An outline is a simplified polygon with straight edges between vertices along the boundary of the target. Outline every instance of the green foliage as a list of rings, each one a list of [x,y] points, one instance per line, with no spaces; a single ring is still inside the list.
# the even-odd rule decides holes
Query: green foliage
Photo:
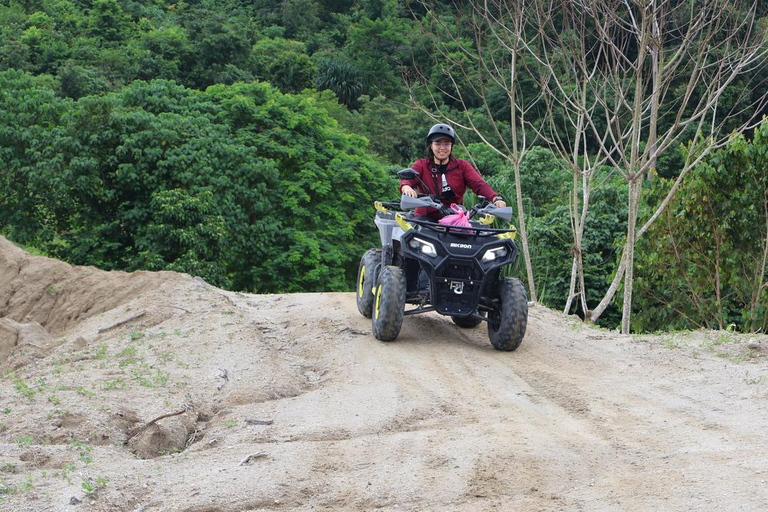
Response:
[[[59,85],[58,92],[60,96],[75,99],[90,95],[97,95],[107,91],[109,87],[108,83],[101,77],[96,69],[87,67],[81,66],[70,60],[59,68],[58,75]]]
[[[533,214],[537,216],[555,206],[560,204],[568,204],[568,196],[571,191],[571,173],[562,161],[551,151],[541,147],[533,147],[525,155],[520,165],[521,187],[529,197],[534,208]]]
[[[362,248],[376,240],[370,205],[378,196],[380,190],[397,187],[386,178],[382,167],[365,154],[365,139],[344,133],[313,95],[290,96],[273,93],[263,99],[264,86],[239,84],[230,88],[214,87],[208,91],[225,104],[232,102],[239,104],[236,137],[250,146],[258,148],[260,156],[274,162],[279,175],[278,195],[272,206],[279,210],[273,214],[283,228],[273,236],[270,244],[260,244],[259,251],[265,253],[266,263],[249,269],[251,285],[237,287],[250,289],[254,286],[291,291],[330,289],[345,289],[353,281]],[[243,101],[246,96],[255,97],[258,101]]]
[[[117,0],[93,0],[86,23],[89,35],[100,38],[108,42],[116,42],[124,39],[129,29],[130,18],[123,10],[120,4]]]
[[[392,15],[375,19],[363,18],[349,27],[345,49],[345,53],[353,59],[355,66],[361,73],[361,82],[365,84],[366,92],[372,95],[382,94],[390,97],[404,94],[404,87],[401,75],[410,64],[411,59],[409,35],[414,31],[411,21]]]
[[[171,270],[204,276],[211,282],[225,285],[229,284],[225,270],[218,261],[225,245],[227,232],[225,220],[216,207],[216,198],[211,190],[203,190],[195,196],[184,189],[171,189],[152,192],[149,205],[150,213],[147,224],[137,228],[136,245],[140,259],[136,266],[153,270]]]
[[[508,159],[499,154],[484,143],[476,142],[467,144],[468,153],[467,157],[486,179],[495,176],[499,176],[503,173],[508,173],[512,172]],[[455,154],[461,154],[461,148],[455,150]]]
[[[740,330],[749,332],[764,331],[768,325],[768,300],[766,262],[768,243],[768,178],[764,170],[768,164],[768,123],[764,122],[755,131],[751,142],[740,136],[734,137],[726,148],[713,154],[692,171],[669,206],[638,246],[636,274],[638,305],[633,327],[639,330],[651,330],[661,326],[674,329],[707,328],[724,329],[734,323]],[[667,180],[657,180],[651,192],[657,196],[664,195],[671,185]]]
[[[329,89],[337,95],[339,102],[350,108],[356,108],[358,103],[358,99],[365,89],[364,77],[362,73],[350,60],[335,58],[326,58],[319,61],[317,66],[318,70],[317,75],[317,86],[319,90]]]
[[[311,94],[299,96],[283,95],[264,83],[218,85],[202,93],[166,81],[137,82],[119,92],[72,101],[59,99],[42,82],[19,72],[0,73],[0,83],[4,84],[1,108],[10,112],[13,124],[3,127],[0,150],[11,171],[3,175],[0,228],[14,239],[34,242],[48,253],[76,264],[96,265],[108,269],[168,269],[198,274],[217,285],[261,292],[329,290],[349,290],[360,254],[376,240],[369,207],[380,190],[391,186],[379,165],[365,154],[365,139],[345,133]]]
[[[384,161],[403,168],[409,166],[418,158],[425,156],[425,145],[424,141],[428,122],[421,113],[412,109],[406,109],[383,96],[370,97],[361,96],[358,110],[350,111],[342,106],[324,105],[331,116],[353,133],[364,134],[369,142],[368,149]],[[324,91],[324,94],[330,95],[331,91]]]
[[[573,257],[573,239],[569,198],[572,178],[564,163],[550,150],[534,146],[527,152],[520,165],[521,184],[531,257],[539,301],[547,306],[560,310],[564,308],[568,295]],[[582,254],[588,305],[593,306],[601,300],[609,286],[609,279],[615,271],[619,257],[615,240],[621,240],[626,230],[626,201],[627,187],[624,181],[611,176],[611,169],[606,168],[598,170],[596,182],[602,184],[591,193],[590,204],[582,246]],[[514,205],[515,187],[513,170],[510,163],[496,153],[491,152],[482,144],[468,144],[474,162],[483,172],[494,189],[506,197],[508,204]],[[599,320],[602,325],[615,325],[621,313],[612,304]],[[580,304],[574,303],[571,313],[583,315]]]
[[[306,52],[306,46],[301,42],[288,40],[281,38],[269,38],[258,41],[253,48],[253,64],[255,76],[262,80],[267,81],[284,92],[297,93],[306,88],[310,88],[314,85],[315,71],[314,63]]]
[[[382,99],[393,124],[377,122],[356,123],[357,130],[379,146],[373,149],[378,154],[410,161],[415,157],[409,131],[400,131],[399,118],[415,116],[403,103],[406,93],[402,76],[409,74],[414,57],[429,67],[427,36],[416,30],[410,7],[395,0],[293,1],[275,3],[261,0],[245,3],[235,0],[161,4],[155,2],[106,0],[82,3],[69,0],[41,0],[37,2],[0,4],[0,71],[12,69],[51,74],[59,81],[58,94],[73,99],[119,91],[135,80],[167,79],[198,90],[219,83],[230,84],[240,81],[264,80],[290,94],[313,88],[333,90],[342,105],[356,109],[362,106],[364,95]],[[391,140],[394,149],[383,146]]]
[[[192,8],[181,13],[179,20],[189,37],[193,53],[182,74],[185,83],[198,88],[203,88],[216,83],[233,83],[237,81],[254,79],[248,69],[253,37],[246,31],[249,25],[247,17],[237,10],[231,13],[220,9],[212,9],[202,6]]]
[[[15,71],[0,73],[0,110],[3,114],[3,121],[0,125],[0,160],[2,167],[0,174],[0,228],[20,243],[31,243],[43,238],[52,238],[51,228],[52,212],[44,180],[37,170],[44,165],[42,156],[48,149],[50,133],[60,124],[61,117],[70,103],[55,96],[50,77],[33,77],[26,73]]]
[[[178,25],[151,27],[140,35],[137,44],[140,51],[139,64],[140,62],[137,78],[146,79],[161,78],[171,80],[180,78],[183,72],[192,59],[194,54],[193,45],[186,30]]]
[[[588,307],[594,306],[602,299],[610,284],[609,280],[615,272],[620,255],[615,240],[621,240],[626,230],[626,185],[622,180],[606,180],[603,186],[593,191],[590,198],[590,205],[582,243],[582,256]],[[542,207],[533,209],[539,213],[531,219],[529,227],[529,243],[531,247],[531,255],[540,301],[556,309],[562,310],[568,297],[573,256],[572,252],[573,244],[569,206],[555,195],[547,202],[540,198]],[[616,325],[621,313],[612,305],[600,318],[601,325]],[[542,199],[553,192],[544,181],[543,186],[537,188]],[[572,313],[583,315],[580,304],[574,303]],[[541,156],[533,154],[533,159],[538,160]]]
[[[409,105],[412,98],[456,119],[468,119],[502,148],[512,121],[509,93],[481,67],[474,49],[480,43],[501,66],[510,55],[490,34],[474,34],[466,2],[419,3],[394,0],[334,0],[149,2],[50,0],[0,1],[0,231],[18,242],[71,262],[111,269],[168,269],[199,275],[220,286],[259,292],[339,290],[350,288],[360,254],[377,240],[370,203],[396,194],[396,180],[383,169],[405,167],[424,154],[424,133],[432,121]],[[761,127],[751,141],[736,139],[728,149],[711,157],[693,174],[658,223],[641,240],[637,250],[635,330],[738,324],[741,330],[765,330],[768,287],[759,288],[764,234],[765,149],[768,129]],[[549,150],[529,146],[521,167],[521,188],[539,297],[552,307],[563,307],[571,267],[570,172]],[[626,216],[626,187],[601,170],[598,189],[593,191],[583,248],[589,305],[601,298],[615,269]],[[457,155],[470,159],[511,204],[516,191],[510,163],[469,131],[461,129]],[[562,107],[528,104],[525,121],[541,129],[549,124],[567,141],[571,129]],[[529,54],[520,63],[517,99],[536,97],[544,75],[536,73],[538,62]],[[719,103],[718,111],[729,111],[743,91],[764,79],[764,70],[733,84]],[[681,147],[665,152],[656,164],[661,178],[675,178],[687,151]],[[659,201],[671,184],[658,178],[645,187],[646,202]],[[615,324],[613,305],[602,320]],[[430,84],[414,84],[416,76],[428,77]],[[554,60],[564,73],[572,64]],[[676,112],[676,105],[662,105],[664,112]],[[673,86],[684,92],[688,78]],[[444,23],[435,34],[431,21]],[[595,147],[591,134],[585,147]]]

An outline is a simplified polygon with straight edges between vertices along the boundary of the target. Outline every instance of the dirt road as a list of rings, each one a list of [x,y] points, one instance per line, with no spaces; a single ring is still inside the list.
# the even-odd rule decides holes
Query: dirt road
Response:
[[[80,285],[85,271],[23,253],[0,243],[0,312],[6,333],[16,329],[15,344],[9,348],[0,390],[0,510],[15,511],[369,511],[768,511],[768,341],[765,336],[742,336],[716,332],[631,337],[589,327],[538,305],[531,308],[527,335],[516,353],[499,353],[490,346],[484,326],[463,330],[436,313],[406,318],[398,341],[386,344],[372,338],[370,321],[357,313],[353,294],[248,295],[224,292],[193,278],[169,274],[140,276],[96,271],[103,289],[136,290],[114,305],[92,298]],[[32,336],[30,326],[56,316],[56,304],[68,307],[70,321],[42,341]],[[25,306],[13,299],[25,294]]]

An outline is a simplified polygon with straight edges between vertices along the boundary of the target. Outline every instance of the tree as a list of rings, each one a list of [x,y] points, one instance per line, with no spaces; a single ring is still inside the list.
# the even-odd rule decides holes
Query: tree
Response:
[[[688,171],[712,151],[727,142],[729,134],[720,131],[724,124],[747,111],[753,112],[736,129],[747,130],[764,106],[767,98],[765,91],[755,97],[752,90],[742,90],[730,109],[721,112],[721,102],[728,86],[741,76],[765,65],[768,37],[755,16],[756,3],[709,0],[698,2],[694,10],[688,4],[667,0],[653,0],[649,2],[600,1],[578,6],[590,26],[594,26],[595,44],[592,54],[603,62],[587,85],[598,100],[598,109],[587,118],[600,154],[620,172],[628,184],[628,210],[626,239],[622,255],[624,285],[622,332],[630,331],[635,243],[667,206]],[[692,132],[696,134],[695,145],[669,194],[657,205],[651,216],[638,231],[637,224],[643,181],[655,167],[657,158]],[[616,287],[612,287],[589,318],[593,320],[601,314]],[[604,135],[599,128],[598,119],[607,121]],[[620,269],[613,281],[618,283]],[[570,53],[576,59],[586,57]]]
[[[734,136],[725,148],[712,153],[691,171],[668,207],[648,231],[648,236],[639,241],[640,252],[637,263],[639,312],[633,320],[633,328],[640,330],[655,330],[661,325],[674,329],[706,328],[719,329],[734,327],[747,332],[761,332],[768,328],[768,180],[765,169],[768,164],[768,121],[763,121],[748,140],[744,135]],[[664,197],[673,180],[656,180],[651,187],[651,194]]]
[[[89,14],[88,25],[90,34],[103,39],[109,42],[116,42],[125,38],[131,21],[129,16],[124,12],[120,4],[117,0],[94,0]]]
[[[52,212],[47,184],[36,171],[43,163],[43,153],[51,144],[51,131],[60,124],[62,116],[70,105],[69,101],[57,97],[53,88],[53,82],[50,76],[34,77],[26,72],[11,70],[0,72],[0,143],[0,231],[22,243],[36,243],[41,238],[53,239],[53,231],[51,227]]]
[[[283,92],[292,93],[298,93],[304,89],[313,87],[316,73],[314,63],[306,51],[306,45],[300,42],[281,38],[267,38],[258,41],[253,47],[254,74],[263,81],[268,81]]]
[[[191,193],[186,189],[157,190],[153,192],[149,203],[150,214],[146,224],[138,228],[136,234],[136,245],[139,259],[135,266],[152,270],[170,270],[203,276],[212,284],[225,287],[231,286],[231,278],[227,275],[226,267],[220,264],[227,240],[227,231],[226,220],[216,205],[217,199],[212,190],[203,190],[198,193]]]
[[[346,105],[350,109],[357,107],[359,98],[365,89],[366,86],[362,72],[349,60],[344,58],[323,58],[318,62],[316,83],[318,90],[331,90],[337,95],[339,103]]]
[[[765,28],[756,17],[756,3],[704,0],[693,5],[673,0],[610,0],[562,2],[551,0],[495,0],[473,5],[468,17],[476,34],[474,48],[463,47],[466,54],[473,56],[490,79],[479,79],[473,91],[483,92],[484,83],[513,84],[520,71],[516,64],[523,54],[544,70],[542,90],[549,104],[567,108],[565,116],[577,114],[573,136],[588,135],[589,144],[573,137],[570,147],[576,157],[573,161],[592,162],[583,169],[595,168],[593,163],[605,161],[620,173],[628,185],[627,229],[620,265],[604,298],[588,315],[588,320],[596,321],[611,301],[623,276],[622,331],[630,331],[635,243],[668,205],[688,171],[729,138],[722,128],[738,118],[737,131],[748,129],[765,106],[767,95],[765,87],[757,82],[737,91],[727,88],[738,78],[764,68],[768,46]],[[637,224],[644,180],[651,175],[659,156],[690,137],[696,142],[668,195],[657,204],[641,228]],[[516,113],[512,118],[519,119],[533,103],[520,103],[511,93],[520,89],[505,87]],[[445,67],[445,73],[459,84],[472,71],[465,66]],[[545,115],[551,125],[554,110],[550,107]],[[493,44],[488,44],[487,33],[498,36]],[[725,93],[735,94],[724,108]],[[435,38],[444,31],[431,31]],[[457,88],[453,93],[461,97],[462,91]],[[573,225],[576,232],[583,223]],[[465,108],[468,120],[472,111]]]
[[[181,76],[181,71],[188,63],[194,52],[186,30],[178,26],[164,26],[153,28],[141,34],[138,41],[138,45],[141,50],[140,55],[141,65],[139,69],[139,78],[144,79],[160,78],[170,80],[179,80]]]
[[[135,82],[118,93],[82,97],[76,101],[56,97],[52,82],[17,71],[0,73],[0,107],[9,114],[0,127],[0,156],[8,171],[0,174],[0,229],[16,241],[31,242],[49,254],[74,264],[93,265],[108,269],[172,269],[199,274],[216,285],[257,292],[346,291],[353,287],[360,255],[378,241],[372,206],[383,190],[396,190],[396,182],[366,150],[365,138],[347,133],[326,113],[327,95],[284,95],[266,83],[218,85],[201,92],[167,81]]]

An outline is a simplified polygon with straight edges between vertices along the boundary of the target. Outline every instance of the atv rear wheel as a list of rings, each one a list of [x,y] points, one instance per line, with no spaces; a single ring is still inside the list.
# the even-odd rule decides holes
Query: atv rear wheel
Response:
[[[470,316],[452,316],[451,318],[456,325],[463,328],[473,328],[480,324],[482,320],[476,317]]]
[[[359,266],[357,277],[356,301],[359,312],[366,318],[371,318],[372,314],[374,299],[373,290],[376,280],[375,270],[381,261],[382,250],[378,249],[369,249],[362,257]]]
[[[379,273],[375,290],[375,295],[372,318],[372,328],[375,338],[384,341],[393,341],[398,335],[402,324],[406,298],[406,280],[404,272],[398,266],[385,266]]]
[[[518,348],[522,341],[527,327],[528,307],[526,291],[521,281],[515,278],[504,278],[500,285],[500,308],[489,311],[488,318],[488,331],[491,345],[498,350],[507,351],[513,351]]]

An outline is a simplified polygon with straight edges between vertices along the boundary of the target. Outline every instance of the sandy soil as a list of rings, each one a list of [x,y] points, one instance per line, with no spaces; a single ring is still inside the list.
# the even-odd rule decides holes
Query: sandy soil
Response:
[[[0,237],[0,511],[374,511],[768,511],[768,338],[717,332],[630,336],[593,328],[540,306],[531,306],[527,336],[516,353],[492,350],[484,326],[464,330],[434,313],[406,318],[398,341],[383,344],[372,337],[370,321],[358,314],[353,294],[248,295],[222,291],[192,277],[177,274],[104,272],[31,256]]]

